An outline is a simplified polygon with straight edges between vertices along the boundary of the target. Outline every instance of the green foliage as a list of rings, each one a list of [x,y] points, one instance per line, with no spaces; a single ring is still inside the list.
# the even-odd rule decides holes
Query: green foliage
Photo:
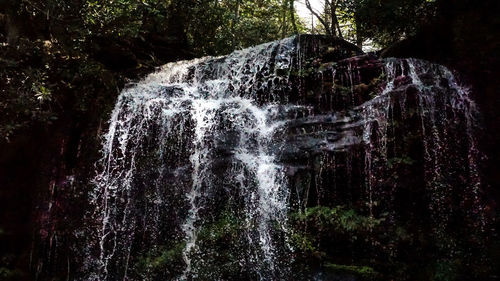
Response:
[[[295,231],[291,233],[291,238],[290,236],[291,244],[296,248],[294,249],[304,253],[310,252],[308,253],[315,253],[315,251],[317,255],[323,255],[324,253],[317,252],[317,247],[315,246],[314,239],[311,235],[305,234],[301,232],[297,232]]]
[[[444,261],[440,261],[435,264],[434,272],[432,278],[433,281],[450,281],[457,280],[457,277],[458,269],[461,265],[460,264],[460,260],[442,260]]]
[[[190,12],[191,16],[188,20],[187,33],[190,43],[193,47],[196,53],[215,55],[226,54],[235,49],[239,49],[278,39],[292,35],[294,32],[291,28],[290,20],[286,5],[284,8],[283,3],[288,1],[278,0],[254,1],[245,1],[223,0],[221,1],[201,1],[201,3],[193,7]],[[297,20],[298,31],[304,31],[303,25]]]
[[[176,0],[131,0],[105,1],[88,0],[83,4],[82,12],[86,28],[94,35],[130,38],[144,38],[152,32],[169,36],[184,33],[193,51],[199,55],[210,55],[227,54],[233,50],[246,47],[292,35],[294,32],[291,28],[291,20],[288,10],[287,1],[281,0],[249,1],[222,0],[218,1],[204,0],[198,1]],[[304,29],[298,20],[296,24],[299,30]]]
[[[197,268],[196,274],[200,280],[239,280],[242,276],[246,276],[244,272],[245,267],[237,261],[243,258],[242,253],[246,253],[245,248],[246,239],[245,234],[246,225],[242,219],[238,217],[238,213],[231,209],[227,208],[203,225],[198,233],[197,240],[197,247],[191,253],[193,268]],[[203,266],[196,266],[199,264]]]
[[[116,90],[116,77],[103,68],[102,64],[90,59],[84,54],[75,55],[72,50],[68,50],[59,45],[53,44],[48,41],[37,40],[33,41],[22,39],[15,48],[8,46],[0,46],[0,58],[5,57],[10,59],[0,59],[0,112],[3,117],[0,123],[0,133],[2,141],[8,141],[19,132],[27,129],[31,126],[42,129],[55,123],[65,111],[73,111],[73,114],[80,114],[92,108],[96,104],[103,106],[107,103],[103,100],[112,101],[104,92],[113,94]],[[98,95],[98,99],[93,98]]]
[[[331,231],[344,234],[365,231],[367,231],[377,226],[384,221],[384,218],[376,219],[376,218],[359,215],[355,210],[346,208],[342,206],[331,208],[323,206],[318,206],[311,208],[307,208],[303,213],[297,213],[293,215],[294,219],[301,224],[308,224],[321,231]]]
[[[170,247],[164,246],[157,247],[138,259],[133,268],[134,272],[139,275],[150,273],[152,273],[152,276],[174,276],[180,272],[183,268],[184,264],[183,265],[182,254],[186,244],[185,242],[179,242]]]
[[[329,3],[335,3],[336,8],[335,13],[337,19],[340,23],[343,37],[348,40],[359,45],[365,40],[369,39],[379,47],[383,47],[409,36],[414,35],[419,28],[436,15],[436,0],[387,0],[383,1],[377,0],[347,0],[343,1],[321,1],[326,4],[325,9],[319,15],[327,27],[322,24],[315,27],[315,30],[324,33],[329,33],[334,34],[337,32],[331,30],[332,22],[335,26],[335,17],[332,18],[331,8]]]
[[[226,211],[221,214],[217,220],[202,227],[198,234],[198,240],[202,243],[216,243],[222,240],[227,240],[227,241],[235,239],[242,230],[243,226],[240,221],[235,214],[229,211]]]
[[[26,280],[27,275],[26,277],[25,273],[15,267],[16,260],[16,256],[14,255],[4,255],[0,256],[0,280]],[[3,234],[3,231],[0,227],[0,238]]]
[[[374,280],[378,278],[379,274],[379,273],[375,271],[372,267],[366,266],[346,265],[342,265],[330,263],[327,263],[325,266],[326,269],[335,273],[340,274],[344,274],[353,275],[362,279],[363,280]]]
[[[297,268],[306,268],[319,267],[336,274],[345,274],[357,276],[363,280],[372,280],[378,278],[379,274],[370,266],[341,265],[337,264],[339,261],[352,260],[362,263],[371,264],[371,260],[366,256],[367,250],[379,248],[376,241],[381,240],[380,232],[385,221],[385,217],[377,218],[363,215],[354,209],[343,206],[330,207],[322,206],[316,206],[291,215],[292,232],[290,236],[290,242],[294,249],[297,256]]]
[[[147,16],[153,16],[158,15],[156,11],[166,8],[167,1],[153,1],[125,0],[105,1],[89,0],[84,3],[82,11],[85,24],[90,27],[92,31],[95,31],[103,35],[111,34],[116,36],[133,37],[138,36],[142,26],[145,22]],[[128,24],[121,24],[126,21]]]
[[[340,9],[344,11],[341,15],[342,21],[356,24],[356,30],[362,37],[371,39],[380,46],[386,46],[411,35],[414,35],[420,26],[428,21],[434,16],[436,7],[434,0],[389,0],[385,1],[373,0],[351,0],[349,1],[341,1],[341,5]]]
[[[108,1],[84,0],[70,5],[64,0],[13,0],[0,6],[0,21],[4,25],[0,33],[0,112],[2,116],[0,131],[2,141],[11,140],[18,132],[31,126],[41,128],[52,124],[64,113],[75,109],[79,114],[95,108],[95,104],[107,106],[102,99],[111,100],[103,92],[115,94],[125,79],[123,71],[131,71],[120,64],[125,56],[133,67],[145,68],[137,71],[149,72],[155,67],[169,60],[194,56],[226,54],[234,50],[277,39],[294,34],[287,0],[239,1],[231,0],[120,0]],[[297,31],[304,31],[300,21],[296,20]],[[110,54],[117,56],[110,59]]]
[[[32,82],[31,83],[31,89],[34,93],[34,97],[40,102],[50,101],[51,99],[51,92],[46,83],[47,78],[48,78],[46,74],[42,72],[36,72],[36,74],[31,77]]]
[[[392,168],[399,165],[411,165],[415,164],[415,160],[407,156],[403,156],[401,157],[394,157],[387,160],[387,164],[389,168]]]
[[[10,280],[16,278],[21,278],[19,277],[23,275],[21,273],[15,270],[10,269],[5,267],[0,267],[0,278],[3,280]]]
[[[343,245],[355,243],[362,248],[369,239],[373,232],[375,227],[379,226],[384,220],[358,214],[355,210],[341,206],[337,206],[332,208],[323,206],[315,206],[317,207],[308,208],[303,212],[299,212],[291,214],[291,219],[292,229],[290,237],[291,245],[300,256],[321,260],[328,259],[335,255],[328,249],[333,245]]]

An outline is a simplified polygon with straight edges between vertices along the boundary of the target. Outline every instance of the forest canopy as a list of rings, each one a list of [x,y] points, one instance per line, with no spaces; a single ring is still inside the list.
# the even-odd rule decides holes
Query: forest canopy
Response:
[[[76,107],[77,112],[85,112],[96,97],[102,98],[103,94],[88,89],[120,89],[128,79],[134,79],[167,62],[209,55],[224,55],[236,50],[301,33],[310,33],[336,35],[361,47],[368,45],[369,50],[383,49],[405,38],[413,37],[422,29],[440,28],[448,31],[434,35],[438,38],[453,32],[459,34],[467,33],[477,37],[477,33],[463,19],[452,29],[440,25],[436,19],[449,16],[455,10],[462,14],[476,12],[467,10],[471,3],[480,11],[488,9],[467,0],[320,0],[322,9],[311,9],[311,1],[275,0],[54,0],[0,0],[0,54],[2,67],[0,71],[0,109],[4,117],[0,126],[1,138],[5,140],[15,132],[41,120],[42,125],[51,124],[63,111],[74,110],[65,105],[68,92],[72,92],[76,89],[85,89],[85,95],[71,98],[71,107]],[[311,20],[299,17],[297,11],[299,4],[312,10]],[[102,85],[87,84],[83,77],[100,77],[94,82]],[[474,18],[468,20],[480,25],[483,19],[473,14]]]
[[[119,89],[127,76],[132,78],[166,62],[208,55],[223,55],[235,50],[301,33],[321,33],[337,35],[361,46],[363,41],[370,40],[381,47],[415,33],[419,26],[432,16],[435,6],[433,1],[425,0],[352,0],[324,1],[324,11],[315,11],[317,25],[312,26],[297,15],[295,0],[285,0],[119,0],[1,0],[0,7],[0,54],[2,58],[0,107],[4,117],[0,126],[1,138],[6,140],[17,131],[38,122],[43,125],[52,124],[63,111],[85,112],[97,98],[103,98],[102,89]],[[71,106],[67,105],[68,93],[80,88],[85,94],[71,98]],[[329,27],[336,24],[340,31],[333,34]],[[84,83],[91,77],[98,77],[93,84]]]
[[[27,0],[2,1],[0,12],[4,27],[3,40],[14,42],[20,37],[26,37],[57,41],[80,47],[93,38],[100,37],[114,37],[126,39],[145,38],[152,35],[179,40],[197,56],[204,55],[225,54],[233,50],[289,36],[296,33],[319,32],[346,37],[355,40],[355,36],[371,39],[382,45],[393,42],[412,34],[435,14],[436,4],[435,0],[332,0],[322,1],[323,10],[313,10],[318,26],[307,23],[297,15],[294,0],[260,0],[256,1],[234,0],[110,0],[105,1],[91,0],[51,0],[47,1]],[[334,31],[336,25],[343,28],[338,32]],[[304,2],[309,7],[310,0]]]

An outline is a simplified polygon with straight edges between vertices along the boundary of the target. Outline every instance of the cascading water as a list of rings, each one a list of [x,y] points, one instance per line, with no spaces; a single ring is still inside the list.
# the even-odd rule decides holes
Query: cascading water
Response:
[[[293,50],[292,38],[237,52],[225,58],[206,58],[189,62],[181,62],[168,65],[139,84],[124,91],[120,97],[113,114],[109,131],[105,138],[103,168],[96,179],[95,202],[102,224],[98,235],[100,256],[95,277],[102,280],[126,278],[129,260],[140,219],[135,212],[140,208],[134,194],[150,192],[144,200],[145,230],[150,231],[155,240],[161,240],[157,233],[162,219],[172,214],[165,211],[171,203],[162,195],[176,190],[184,202],[177,227],[176,236],[185,235],[183,255],[185,267],[178,280],[196,279],[197,275],[191,256],[200,254],[197,245],[197,236],[204,217],[209,216],[211,196],[218,193],[222,185],[230,185],[239,189],[233,191],[241,196],[250,257],[257,273],[263,279],[268,279],[280,272],[275,267],[275,242],[271,224],[278,224],[280,229],[285,229],[288,192],[286,188],[283,170],[271,148],[279,145],[279,141],[274,137],[284,124],[283,117],[289,111],[287,107],[265,101],[259,104],[253,97],[257,91],[270,92],[280,81],[274,80],[276,71],[290,68],[290,54]],[[154,157],[158,164],[155,168],[157,177],[152,186],[141,186],[133,181],[139,171],[137,160],[151,143],[156,151],[148,157]],[[166,173],[190,173],[180,182],[164,180]],[[267,75],[265,85],[258,76]],[[118,266],[120,272],[110,272],[110,268],[116,271]],[[274,54],[276,61],[270,62]]]
[[[417,108],[413,108],[421,122],[420,126],[425,162],[425,182],[432,199],[429,206],[433,213],[436,230],[445,228],[450,206],[444,206],[448,196],[453,193],[449,179],[457,171],[452,171],[454,165],[448,160],[455,157],[466,157],[468,176],[464,177],[462,184],[473,196],[474,213],[479,219],[475,226],[484,230],[485,220],[481,218],[480,179],[478,168],[480,157],[473,131],[477,124],[478,112],[475,104],[469,96],[469,90],[458,85],[451,71],[445,67],[414,59],[389,59],[386,63],[387,83],[381,94],[369,101],[357,107],[362,113],[364,125],[363,132],[363,141],[366,145],[365,156],[365,173],[368,192],[370,211],[373,203],[372,184],[378,179],[374,177],[381,165],[372,166],[372,160],[381,161],[386,164],[388,160],[387,141],[388,131],[396,106],[403,120],[409,115],[407,106],[408,92],[408,87],[415,89],[417,93]],[[454,141],[464,139],[466,144],[461,144],[461,148],[467,151],[461,155],[451,151],[452,135],[457,137]],[[411,83],[399,87],[405,91],[397,90],[395,85],[398,81],[403,81],[408,78]],[[422,82],[421,76],[425,77],[426,81]],[[445,87],[450,92],[444,92]]]
[[[97,225],[91,225],[83,280],[228,280],[293,280],[290,270],[293,247],[289,247],[288,212],[312,205],[310,187],[314,186],[317,206],[329,200],[363,200],[371,217],[393,208],[398,186],[388,187],[382,184],[387,175],[387,167],[398,152],[397,136],[402,135],[395,123],[418,118],[424,151],[425,181],[432,198],[429,203],[436,232],[446,227],[448,210],[445,195],[455,192],[449,178],[460,171],[446,166],[453,159],[466,159],[468,176],[459,183],[469,188],[473,198],[464,197],[463,205],[473,205],[469,215],[482,213],[478,162],[479,154],[473,134],[477,111],[466,90],[457,85],[451,72],[444,67],[414,59],[389,59],[373,63],[371,76],[381,76],[368,94],[358,92],[365,78],[358,61],[340,60],[330,65],[315,68],[320,74],[315,78],[321,86],[317,93],[308,88],[319,88],[304,81],[309,48],[303,47],[298,36],[235,52],[225,57],[200,59],[169,64],[140,82],[124,90],[117,101],[104,142],[91,199],[95,210],[89,215],[98,219]],[[352,160],[360,157],[362,179],[355,179]],[[229,256],[220,256],[216,240],[232,248]],[[461,135],[468,136],[455,147],[447,147],[443,143]],[[162,273],[161,278],[153,274],[158,267]],[[462,149],[464,153],[451,153],[452,149]],[[296,180],[301,173],[308,173],[307,177]],[[445,159],[450,153],[457,157]],[[341,59],[349,57],[349,51]]]

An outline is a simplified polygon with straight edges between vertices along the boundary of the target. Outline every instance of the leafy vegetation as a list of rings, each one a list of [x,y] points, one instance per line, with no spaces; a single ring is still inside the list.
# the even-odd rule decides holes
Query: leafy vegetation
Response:
[[[315,10],[310,3],[310,1],[306,0],[306,5],[320,23],[318,30],[327,34],[343,37],[357,44],[358,46],[362,46],[364,41],[368,39],[383,47],[407,37],[416,34],[420,27],[428,22],[436,15],[437,1],[433,0],[390,0],[386,1],[372,0],[325,0],[321,2],[324,9],[320,11]]]
[[[335,264],[331,263],[327,263],[325,266],[326,269],[335,273],[340,274],[344,274],[353,275],[359,277],[363,280],[373,280],[377,278],[378,274],[374,269],[368,266],[343,265]]]
[[[176,276],[181,273],[184,267],[184,263],[182,259],[182,254],[185,247],[185,242],[181,242],[169,247],[163,246],[151,250],[144,256],[138,259],[133,268],[132,274],[140,276],[142,278],[146,278],[152,275],[154,279],[174,278]]]
[[[312,266],[318,260],[323,267],[338,271],[354,273],[357,275],[362,272],[367,275],[371,274],[373,270],[349,265],[343,266],[335,266],[335,260],[338,260],[341,255],[344,259],[346,254],[344,251],[347,247],[351,248],[350,252],[362,250],[358,253],[364,252],[363,248],[368,248],[373,247],[372,242],[373,234],[378,232],[381,225],[385,220],[384,218],[376,218],[359,214],[356,210],[342,206],[331,207],[321,206],[315,206],[304,211],[295,213],[291,215],[293,230],[291,237],[292,245],[299,257],[299,263],[310,263]],[[363,253],[358,258],[362,257]]]
[[[3,117],[0,126],[1,140],[8,141],[15,133],[32,126],[49,126],[66,112],[74,114],[72,108],[84,113],[90,108],[102,108],[94,103],[96,99],[110,94],[115,95],[129,77],[134,78],[150,71],[155,67],[168,61],[196,56],[226,54],[233,50],[285,37],[304,30],[294,11],[289,8],[289,1],[268,0],[264,1],[225,1],[151,0],[142,1],[136,0],[101,1],[90,0],[71,2],[60,0],[39,1],[35,0],[16,0],[0,5],[0,27],[4,28],[0,35],[0,67],[1,86],[0,109]],[[106,104],[113,103],[110,98]]]
[[[304,212],[295,214],[291,217],[299,224],[305,225],[309,223],[314,223],[311,225],[319,231],[331,232],[345,234],[350,234],[364,231],[368,231],[381,223],[384,219],[377,219],[360,215],[355,210],[346,208],[342,206],[337,206],[333,208],[322,206],[315,206],[317,207],[307,208]]]
[[[295,253],[294,268],[295,272],[328,272],[339,275],[355,276],[361,280],[422,280],[460,280],[461,276],[475,276],[482,279],[491,270],[490,265],[477,265],[470,261],[465,265],[468,258],[465,251],[461,247],[455,246],[451,255],[439,245],[452,243],[453,238],[448,236],[442,236],[436,240],[431,233],[427,233],[421,229],[415,229],[415,226],[396,225],[387,217],[376,218],[361,215],[359,211],[342,206],[331,207],[317,206],[291,215],[292,231],[290,237],[290,241]],[[464,267],[468,267],[470,272],[464,273]]]

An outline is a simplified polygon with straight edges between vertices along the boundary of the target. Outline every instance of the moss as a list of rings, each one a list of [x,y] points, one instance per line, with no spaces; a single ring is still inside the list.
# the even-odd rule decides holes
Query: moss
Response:
[[[18,262],[18,258],[16,255],[2,254],[0,256],[0,280],[27,280],[28,276],[27,277],[27,272],[21,269],[17,263]],[[0,236],[2,236],[2,230],[0,227]]]
[[[326,253],[323,252],[319,250],[316,242],[315,241],[314,237],[306,233],[296,231],[290,234],[290,243],[293,248],[296,252],[305,253],[306,253],[311,256],[322,258],[326,256]]]
[[[303,263],[297,267],[309,266],[314,268],[325,262],[344,260],[349,261],[355,258],[356,260],[369,262],[369,257],[365,254],[375,247],[371,242],[374,237],[379,237],[381,223],[385,221],[385,217],[377,218],[360,214],[357,210],[343,206],[330,207],[322,206],[315,206],[317,207],[308,208],[303,212],[291,214],[291,219],[292,229],[289,241],[295,251],[297,263]],[[350,270],[359,269],[358,275],[366,276],[371,272],[369,268],[360,268],[356,267],[348,268],[337,267],[336,269]]]
[[[339,232],[346,233],[367,230],[380,224],[385,219],[383,218],[377,219],[372,217],[364,216],[359,214],[353,209],[349,209],[342,206],[337,206],[332,208],[323,206],[315,206],[317,207],[307,208],[304,212],[292,214],[292,217],[296,222],[312,224],[319,229],[332,229]]]
[[[439,261],[435,264],[434,269],[433,275],[431,280],[436,281],[449,281],[456,280],[458,277],[458,269],[460,265],[461,261],[459,260],[441,260],[443,261]]]
[[[352,94],[353,89],[349,86],[345,86],[340,84],[335,84],[334,87],[336,91],[336,94],[340,95],[343,97],[350,97]]]
[[[353,275],[362,279],[363,280],[374,280],[378,279],[379,275],[379,273],[375,271],[372,267],[366,266],[346,265],[342,265],[330,263],[328,263],[323,267],[329,271],[339,274],[346,274]]]
[[[186,244],[184,241],[175,244],[171,247],[161,246],[156,249],[152,250],[145,255],[139,258],[135,264],[134,269],[136,274],[141,275],[145,273],[152,273],[152,275],[161,275],[174,276],[179,273],[182,269],[184,265],[182,259],[183,250],[185,249]]]
[[[222,239],[229,238],[227,239],[235,238],[241,230],[243,226],[237,216],[233,213],[229,211],[225,211],[213,222],[205,225],[201,229],[198,234],[198,241],[202,242],[206,242],[208,241],[212,242],[216,242]]]
[[[161,255],[152,260],[152,263],[151,263],[153,267],[161,267],[169,264],[179,260],[181,257],[182,259],[182,253],[185,247],[185,242],[177,243],[174,247],[163,251]]]
[[[4,280],[8,280],[12,279],[19,278],[24,275],[20,272],[21,271],[11,269],[4,267],[0,267],[0,279]]]
[[[200,280],[238,280],[246,274],[244,272],[245,268],[238,261],[244,257],[246,238],[243,236],[246,226],[236,213],[229,208],[227,208],[208,222],[201,226],[200,230],[197,237],[197,246],[191,254],[193,269]]]
[[[387,166],[390,168],[392,168],[399,165],[411,165],[415,164],[415,160],[414,160],[408,156],[404,155],[400,157],[394,157],[387,160]]]

